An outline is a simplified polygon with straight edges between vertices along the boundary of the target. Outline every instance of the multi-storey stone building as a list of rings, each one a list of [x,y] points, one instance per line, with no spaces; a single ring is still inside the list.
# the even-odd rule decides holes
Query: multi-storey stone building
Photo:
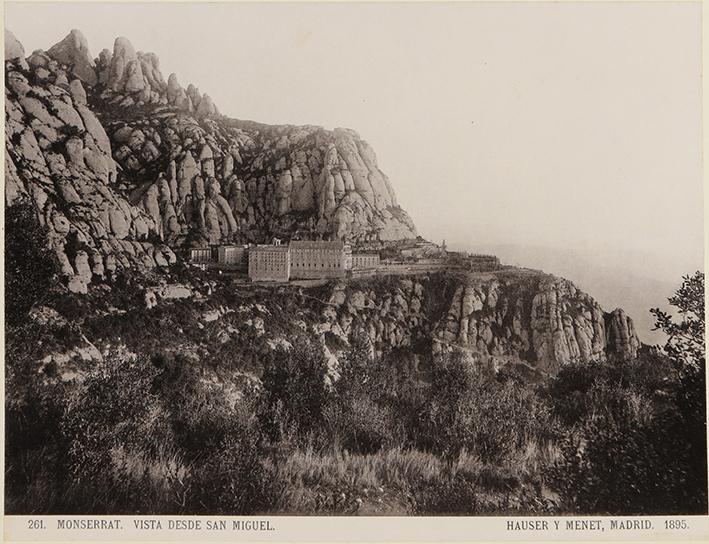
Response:
[[[281,245],[259,245],[250,248],[248,254],[248,273],[252,281],[289,281],[291,272],[291,261],[289,247]]]
[[[289,245],[290,253],[290,278],[297,279],[339,278],[346,276],[346,271],[351,265],[351,249],[349,245],[341,241],[291,241]]]
[[[245,270],[248,266],[248,246],[242,245],[226,245],[218,247],[218,262],[220,266],[237,269],[241,269]]]
[[[380,257],[378,253],[352,253],[352,270],[360,269],[375,268],[380,265]]]
[[[198,247],[194,248],[190,248],[189,253],[189,258],[191,263],[198,264],[209,264],[212,260],[212,249],[208,247]]]

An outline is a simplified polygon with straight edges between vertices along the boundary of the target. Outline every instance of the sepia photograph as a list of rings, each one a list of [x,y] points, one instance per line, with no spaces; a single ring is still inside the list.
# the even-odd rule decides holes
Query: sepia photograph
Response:
[[[4,335],[4,512],[10,516],[97,516],[70,528],[116,529],[103,516],[508,516],[510,532],[537,529],[529,516],[707,516],[706,406],[701,2],[5,2]],[[612,529],[685,529],[680,518],[668,525],[603,525]],[[254,521],[259,530],[270,531],[272,521]]]

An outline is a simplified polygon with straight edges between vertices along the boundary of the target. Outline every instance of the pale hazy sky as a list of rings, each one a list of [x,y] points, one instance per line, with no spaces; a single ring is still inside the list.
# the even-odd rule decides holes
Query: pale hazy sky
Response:
[[[375,148],[382,169],[391,179],[401,205],[409,211],[423,237],[471,245],[513,243],[573,249],[602,263],[625,259],[632,271],[669,280],[703,266],[703,207],[701,158],[700,5],[687,3],[409,4],[6,4],[6,25],[28,50],[49,48],[74,28],[82,30],[95,57],[118,36],[128,37],[136,49],[158,54],[165,77],[174,71],[184,87],[191,82],[210,94],[223,114],[270,123],[352,127]]]

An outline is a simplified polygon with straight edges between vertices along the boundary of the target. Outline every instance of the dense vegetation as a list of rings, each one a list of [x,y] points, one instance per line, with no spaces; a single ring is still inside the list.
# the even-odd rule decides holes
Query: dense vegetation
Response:
[[[552,382],[532,388],[510,377],[500,379],[479,374],[457,354],[438,360],[430,384],[400,373],[393,361],[371,360],[363,342],[355,341],[344,361],[341,378],[330,387],[325,380],[327,365],[317,346],[302,337],[288,350],[277,350],[267,365],[262,385],[247,396],[234,398],[217,384],[203,382],[191,360],[165,357],[106,360],[77,388],[32,386],[32,380],[8,360],[7,445],[7,507],[10,512],[244,513],[256,512],[341,513],[448,513],[471,514],[510,512],[695,513],[706,511],[706,487],[692,450],[702,451],[702,435],[694,434],[696,414],[686,412],[687,386],[662,359],[615,366],[595,364],[566,367]]]
[[[9,513],[157,513],[448,514],[569,513],[658,514],[707,512],[703,274],[688,277],[673,300],[682,321],[657,311],[658,325],[670,336],[666,350],[644,349],[634,362],[567,365],[555,377],[532,383],[511,371],[495,374],[477,367],[461,352],[442,353],[414,369],[398,351],[375,355],[365,336],[354,333],[340,355],[336,377],[331,373],[322,345],[307,333],[297,334],[286,324],[298,311],[307,318],[319,292],[301,297],[271,290],[253,296],[274,310],[270,326],[283,328],[290,342],[266,349],[244,324],[255,317],[234,312],[222,318],[239,333],[239,341],[216,342],[198,322],[189,302],[146,309],[128,277],[115,278],[112,291],[93,301],[91,296],[68,298],[53,288],[51,255],[31,251],[9,235],[5,250],[13,254],[13,267],[7,269],[8,305],[6,368],[6,508]],[[70,343],[95,329],[110,330],[129,350],[114,349],[86,372],[83,380],[60,381],[53,366],[37,367],[41,345]],[[50,334],[26,313],[39,304],[52,304],[65,319]],[[10,208],[8,216],[41,246],[42,229],[30,220],[27,210]],[[114,298],[123,297],[138,309],[129,315],[109,311]],[[178,348],[187,338],[210,347],[194,353]],[[22,277],[33,277],[42,289],[18,291]],[[91,304],[97,317],[85,318]],[[259,380],[247,376],[260,368]]]

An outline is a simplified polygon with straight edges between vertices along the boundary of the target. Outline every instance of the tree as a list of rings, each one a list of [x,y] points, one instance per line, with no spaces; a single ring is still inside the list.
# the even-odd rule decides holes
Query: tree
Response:
[[[650,311],[657,319],[655,328],[664,331],[668,337],[664,350],[674,365],[679,375],[679,382],[675,395],[675,401],[683,421],[682,430],[687,443],[689,461],[690,465],[689,470],[692,476],[689,492],[694,500],[694,506],[699,512],[707,513],[706,402],[705,345],[704,273],[697,270],[693,276],[684,276],[682,285],[668,301],[676,308],[681,321],[676,322],[671,315],[656,308]]]
[[[704,272],[697,271],[693,276],[684,276],[682,285],[674,295],[668,299],[669,303],[676,308],[681,321],[675,323],[673,316],[657,308],[649,310],[656,318],[655,330],[662,330],[669,337],[663,349],[674,363],[681,374],[694,371],[699,371],[704,375],[705,356]]]
[[[5,225],[6,229],[5,240],[5,308],[6,323],[10,326],[16,326],[25,322],[29,311],[34,305],[42,302],[55,282],[56,261],[48,245],[46,226],[40,225],[33,205],[26,199],[7,207]]]
[[[285,431],[291,429],[303,435],[320,430],[323,418],[323,410],[328,394],[325,379],[328,370],[327,361],[321,346],[305,337],[297,337],[292,340],[292,348],[280,347],[271,353],[267,361],[262,378],[264,393],[265,410],[260,416],[267,432],[273,440],[280,440]]]

